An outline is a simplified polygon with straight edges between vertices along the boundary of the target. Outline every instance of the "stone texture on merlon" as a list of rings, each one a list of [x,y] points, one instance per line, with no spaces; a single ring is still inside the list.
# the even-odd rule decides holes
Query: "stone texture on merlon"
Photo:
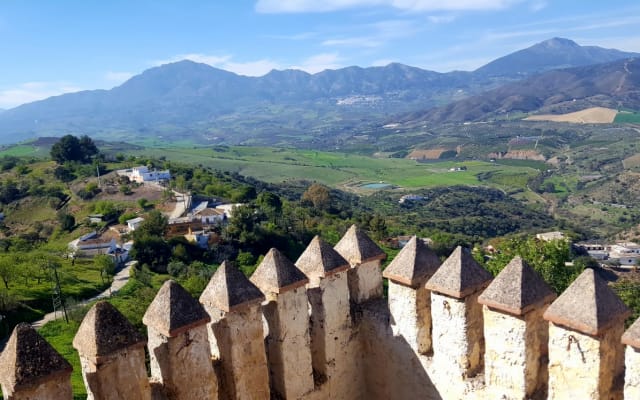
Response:
[[[31,387],[65,374],[70,375],[72,371],[72,365],[65,359],[30,325],[26,323],[20,323],[15,327],[11,336],[0,356],[0,383],[9,386],[15,390]]]
[[[194,327],[208,323],[211,319],[201,304],[194,298],[181,286],[173,280],[167,280],[160,289],[144,315],[143,320],[144,324],[155,329],[166,337],[174,337]]]
[[[631,346],[637,349],[640,349],[640,318],[633,323],[623,335],[621,339],[623,344]]]
[[[146,340],[126,318],[112,305],[105,301],[99,301],[91,308],[84,318],[73,340],[73,346],[82,356],[95,358],[96,362],[100,363],[101,359],[108,357],[119,350],[131,347],[142,347],[146,344]]]
[[[604,279],[594,269],[588,268],[552,303],[543,315],[544,319],[549,321],[589,335],[596,336],[600,334],[616,323],[627,318],[631,312],[618,296],[609,287]]]
[[[362,264],[369,261],[386,259],[386,255],[382,249],[373,242],[365,233],[358,229],[356,225],[352,225],[338,243],[333,248],[352,265]]]
[[[555,293],[539,274],[524,261],[518,255],[501,271],[479,297],[478,302],[482,304],[501,311],[518,316],[522,316],[531,310],[540,306],[551,302],[557,297]]]
[[[309,277],[317,276],[320,277],[326,277],[346,270],[350,268],[349,262],[340,255],[333,247],[316,235],[295,263],[295,264],[303,273]]]
[[[491,274],[479,265],[468,250],[458,246],[434,274],[426,283],[426,289],[459,299],[463,298],[487,287],[493,278]]]
[[[276,249],[272,247],[266,255],[263,260],[251,276],[250,281],[258,287],[264,293],[282,293],[287,291],[307,284],[309,280],[289,259]]]
[[[206,306],[216,308],[223,311],[228,312],[249,304],[264,301],[265,297],[258,287],[253,284],[239,269],[228,262],[224,261],[215,272],[200,297],[200,302]]]
[[[440,266],[441,263],[434,251],[428,248],[424,241],[413,236],[383,272],[383,277],[393,281],[416,289],[427,281],[436,271]]]

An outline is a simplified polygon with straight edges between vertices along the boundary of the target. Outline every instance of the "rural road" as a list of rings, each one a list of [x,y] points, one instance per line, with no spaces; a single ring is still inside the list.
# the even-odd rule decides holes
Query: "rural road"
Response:
[[[130,270],[133,264],[128,262],[127,265],[114,276],[114,280],[109,288],[97,295],[89,299],[84,300],[76,304],[76,306],[82,306],[96,300],[110,297],[111,295],[119,290],[128,282]],[[56,319],[60,318],[64,315],[62,311],[52,312],[47,314],[40,320],[32,322],[31,324],[34,328],[38,329],[47,323]]]
[[[190,208],[191,204],[192,197],[189,195],[180,193],[174,190],[173,192],[176,198],[176,205],[174,209],[169,216],[170,219],[177,218],[181,217]]]

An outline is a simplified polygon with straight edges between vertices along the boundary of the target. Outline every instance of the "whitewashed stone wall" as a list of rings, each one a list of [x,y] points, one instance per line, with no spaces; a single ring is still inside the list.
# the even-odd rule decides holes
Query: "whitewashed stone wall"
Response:
[[[3,392],[4,399],[6,400],[70,400],[73,398],[72,393],[72,389],[68,375],[64,375],[64,379],[53,379],[32,387],[20,389],[18,392],[10,393]]]
[[[431,299],[430,292],[421,286],[417,289],[390,281],[389,280],[388,293],[388,299],[391,316],[391,327],[394,335],[403,337],[409,345],[416,353],[425,354],[431,349]]]
[[[640,351],[632,346],[626,346],[625,355],[625,376],[624,399],[640,399]]]
[[[88,400],[105,400],[131,398],[143,400],[151,399],[151,392],[145,364],[145,354],[142,346],[137,348],[123,349],[110,356],[108,361],[96,365],[93,360],[80,355],[80,359]]]
[[[611,328],[600,337],[595,337],[587,335],[550,323],[549,330],[549,400],[572,399],[580,399],[589,400],[604,399],[613,400],[622,399],[622,390],[614,391],[614,381],[623,370],[622,355],[622,345],[620,341],[623,331],[622,325]]]
[[[348,275],[349,289],[351,300],[357,303],[363,302],[369,299],[379,298],[383,296],[382,273],[379,260],[373,260],[361,264],[348,270]]]

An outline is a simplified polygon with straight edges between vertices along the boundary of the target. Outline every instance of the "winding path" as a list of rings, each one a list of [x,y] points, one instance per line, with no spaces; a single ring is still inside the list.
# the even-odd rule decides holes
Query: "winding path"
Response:
[[[130,262],[116,274],[110,287],[94,297],[79,302],[76,306],[83,306],[98,299],[108,298],[119,290],[128,282],[129,278],[130,270],[133,264]],[[46,323],[63,317],[63,311],[57,311],[56,313],[52,312],[44,315],[42,319],[32,322],[31,324],[34,328],[38,329],[45,325]]]

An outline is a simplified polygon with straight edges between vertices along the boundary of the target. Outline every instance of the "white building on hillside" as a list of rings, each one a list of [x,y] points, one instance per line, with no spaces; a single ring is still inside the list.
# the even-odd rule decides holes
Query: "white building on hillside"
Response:
[[[156,182],[167,181],[171,179],[171,175],[169,170],[154,170],[150,171],[146,166],[138,166],[130,169],[118,170],[117,174],[121,176],[126,176],[132,181],[140,183],[149,182]]]

